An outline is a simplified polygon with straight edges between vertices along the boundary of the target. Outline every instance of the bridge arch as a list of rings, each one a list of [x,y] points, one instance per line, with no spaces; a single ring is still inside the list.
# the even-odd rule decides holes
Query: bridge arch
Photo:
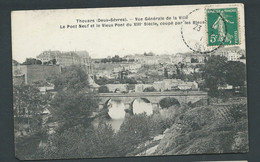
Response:
[[[104,108],[108,108],[109,106],[109,102],[113,100],[110,98],[109,99],[105,101],[103,109]]]
[[[163,98],[159,101],[159,105],[162,109],[171,107],[172,106],[181,106],[181,102],[179,101],[180,100],[174,97],[165,97]]]
[[[124,118],[126,113],[125,110],[125,106],[123,102],[124,101],[118,100],[112,100],[110,97],[104,104],[104,108],[108,109],[107,110],[107,113],[110,118],[113,119],[120,119]]]
[[[134,114],[140,114],[145,112],[148,115],[152,115],[153,113],[153,109],[151,101],[146,98],[141,97],[137,97],[139,98],[135,98],[131,103],[131,107],[133,115]]]
[[[148,99],[144,97],[136,97],[132,100],[131,105],[132,107],[133,102],[137,100],[141,100],[145,102],[146,103],[150,103],[152,102]]]

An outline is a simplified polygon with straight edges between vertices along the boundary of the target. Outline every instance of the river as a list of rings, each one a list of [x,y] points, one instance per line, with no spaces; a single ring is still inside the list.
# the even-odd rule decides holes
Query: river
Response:
[[[109,115],[111,119],[107,120],[107,123],[111,125],[114,130],[117,131],[119,130],[121,125],[124,121],[126,113],[124,104],[120,101],[116,101],[110,100],[108,103],[108,110],[109,108],[108,115]],[[141,99],[136,99],[133,103],[133,113],[136,114],[140,114],[145,112],[148,116],[151,115],[152,115],[153,111],[152,104],[150,103],[148,103]]]

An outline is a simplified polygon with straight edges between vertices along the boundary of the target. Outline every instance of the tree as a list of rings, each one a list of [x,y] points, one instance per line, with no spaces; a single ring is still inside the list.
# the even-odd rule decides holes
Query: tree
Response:
[[[47,147],[43,149],[38,151],[36,158],[41,159],[57,159],[66,158],[64,159],[73,158],[83,158],[106,157],[118,156],[118,144],[115,135],[114,131],[111,126],[104,123],[99,124],[97,129],[90,127],[86,128],[81,125],[76,126],[68,129],[63,132],[54,134],[48,139]]]
[[[143,92],[156,92],[156,89],[155,88],[151,86],[152,87],[148,87],[143,90]]]
[[[110,62],[112,61],[111,58],[103,58],[105,59],[101,59],[102,64],[103,63]]]
[[[198,63],[199,62],[197,58],[191,58],[191,63]]]
[[[72,127],[68,129],[63,132],[54,134],[50,137],[47,144],[47,148],[46,148],[39,153],[40,156],[43,156],[43,159],[48,159],[52,158],[56,159],[65,158],[83,158],[88,156],[87,153],[86,143],[87,143],[86,129],[81,125],[77,125],[79,126]]]
[[[56,65],[56,61],[57,63],[56,59],[53,59],[49,61],[49,65],[50,64]]]
[[[215,97],[219,95],[219,92],[218,87],[225,84],[226,82],[226,71],[225,69],[227,61],[227,58],[222,56],[213,56],[209,57],[205,64],[204,68],[202,68],[203,73],[202,75],[205,80],[205,87],[209,88],[209,95]]]
[[[178,65],[181,70],[185,67],[185,64],[180,62],[179,61]]]
[[[180,106],[180,104],[178,100],[174,98],[168,97],[166,98],[165,98],[161,100],[160,99],[159,105],[163,108],[169,108],[171,106],[175,105]]]
[[[54,98],[50,104],[51,105],[51,109],[50,109],[52,116],[53,114],[54,119],[60,123],[60,130],[62,131],[77,125],[82,124],[87,127],[88,125],[89,127],[91,120],[92,122],[92,115],[95,110],[97,112],[99,99],[90,94],[86,95],[86,93],[82,91],[72,90],[68,90],[66,91],[59,91]]]
[[[244,64],[240,62],[227,61],[227,57],[217,56],[212,56],[210,57],[209,57],[205,64],[204,68],[202,68],[203,73],[202,75],[205,80],[205,87],[209,88],[209,95],[215,97],[222,96],[224,92],[220,91],[217,87],[227,84],[233,85],[235,87],[243,87],[246,77],[246,71],[245,64]]]
[[[81,90],[88,89],[89,87],[88,77],[86,73],[81,67],[75,66],[71,66],[63,69],[63,71],[60,75],[54,76],[51,78],[51,82],[53,82],[55,86],[55,89],[60,90],[70,90],[68,89],[77,90]]]
[[[55,76],[52,80],[58,92],[57,93],[50,104],[51,106],[51,112],[55,120],[61,124],[61,130],[67,129],[76,125],[81,124],[85,126],[89,125],[92,119],[91,117],[94,111],[98,108],[98,104],[99,100],[98,98],[94,96],[94,93],[90,91],[90,85],[89,87],[88,77],[84,70],[77,66],[72,66],[65,68],[61,74],[57,76]]]
[[[48,97],[44,97],[48,95],[49,94],[43,95],[40,93],[39,89],[31,85],[23,85],[23,84],[18,86],[14,86],[13,91],[13,101],[14,105],[13,105],[15,112],[14,110],[15,120],[15,125],[20,124],[28,124],[29,128],[28,126],[30,132],[36,132],[41,130],[42,126],[42,113],[49,99]],[[23,123],[23,119],[27,119],[27,123]],[[15,127],[19,129],[21,128],[17,127]]]
[[[131,152],[134,151],[139,144],[149,139],[151,134],[150,125],[150,121],[148,117],[144,112],[143,114],[133,115],[126,119],[120,127],[120,129],[116,136],[118,142],[119,148],[119,150],[118,151],[120,156],[125,156],[126,154]]]
[[[180,75],[181,72],[179,67],[177,66],[179,65],[175,65],[176,69],[176,74],[179,75]]]
[[[99,86],[98,93],[109,93],[109,90],[107,86],[101,86],[100,88]]]
[[[98,80],[95,76],[94,79],[95,83],[97,83],[99,85],[104,85],[109,84],[109,80],[103,77],[98,78]]]
[[[145,51],[144,56],[155,56],[155,54],[151,52],[147,53]]]
[[[167,68],[164,68],[164,77],[167,78],[168,78],[168,72]]]
[[[36,64],[39,65],[43,63],[41,61],[34,58],[26,58],[26,61],[21,64],[26,65],[34,65]]]
[[[244,83],[246,79],[246,67],[244,63],[240,62],[229,61],[231,62],[227,62],[226,67],[226,78],[227,84],[233,85],[234,87],[243,86],[244,86]]]
[[[125,84],[137,84],[137,80],[136,82],[135,78],[125,78],[121,80],[120,79],[120,83]]]
[[[20,64],[18,61],[14,60],[12,60],[12,65],[15,66]]]
[[[43,116],[42,116],[47,104],[50,99],[47,93],[44,95],[40,93],[39,89],[31,85],[22,85],[16,86],[14,84],[13,91],[13,97],[14,119],[15,146],[16,152],[16,156],[20,159],[30,159],[34,154],[39,145],[40,140],[46,138],[47,134],[47,130],[44,126]],[[17,136],[17,134],[21,134],[22,136]],[[28,135],[24,137],[23,135]]]
[[[112,57],[112,62],[121,62],[122,58],[121,59],[118,55],[114,55],[116,56]]]
[[[89,154],[89,157],[109,157],[118,156],[118,147],[120,144],[117,139],[114,131],[111,125],[101,122],[98,126],[98,128],[96,129],[88,129],[87,133],[87,141],[86,145],[87,149],[87,154]]]

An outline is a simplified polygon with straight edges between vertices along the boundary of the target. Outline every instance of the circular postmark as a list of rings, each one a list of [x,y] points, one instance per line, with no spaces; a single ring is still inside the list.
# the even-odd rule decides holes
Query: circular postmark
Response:
[[[212,53],[218,49],[223,46],[224,42],[226,41],[227,31],[226,23],[225,23],[224,19],[221,14],[216,12],[217,15],[218,13],[219,19],[223,22],[224,28],[223,26],[224,29],[221,40],[220,44],[215,46],[208,46],[208,41],[215,41],[216,37],[210,33],[208,33],[207,26],[207,19],[205,19],[205,13],[204,9],[194,9],[187,15],[187,19],[183,20],[183,22],[181,28],[181,36],[184,43],[189,49],[195,53],[206,54]],[[208,38],[209,34],[212,37]],[[210,26],[211,28],[214,26]]]

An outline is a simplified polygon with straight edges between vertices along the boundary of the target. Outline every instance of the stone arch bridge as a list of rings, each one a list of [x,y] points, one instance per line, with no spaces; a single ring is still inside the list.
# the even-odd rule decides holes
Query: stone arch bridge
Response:
[[[96,96],[100,98],[99,107],[101,109],[105,107],[109,100],[118,101],[123,102],[125,106],[126,109],[131,109],[131,104],[137,99],[142,99],[152,104],[153,108],[153,110],[158,110],[159,108],[159,102],[163,99],[169,97],[174,98],[178,100],[180,104],[192,102],[190,103],[193,103],[202,99],[207,99],[208,97],[207,92],[199,91],[176,91],[174,92],[144,92],[136,93],[138,92],[128,93],[100,93]]]

